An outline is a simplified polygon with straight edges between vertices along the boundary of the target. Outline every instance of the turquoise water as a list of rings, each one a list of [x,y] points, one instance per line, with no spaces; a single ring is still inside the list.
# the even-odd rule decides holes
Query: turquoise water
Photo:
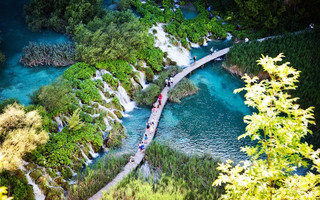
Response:
[[[181,12],[182,10],[183,15],[185,18],[186,19],[191,19],[195,18],[198,14],[196,7],[191,3],[187,3],[186,5],[182,6],[180,6]]]
[[[206,65],[203,69],[199,69],[190,76],[190,80],[200,88],[198,94],[183,99],[180,104],[168,103],[163,112],[156,135],[155,141],[164,142],[177,149],[187,153],[193,153],[200,154],[207,153],[213,156],[223,159],[231,159],[237,161],[247,158],[243,153],[240,153],[240,147],[251,144],[250,139],[238,140],[237,137],[245,132],[245,125],[243,122],[243,116],[251,113],[251,110],[244,104],[244,100],[242,94],[233,94],[233,90],[243,86],[242,80],[234,77],[221,67],[222,61],[218,62],[212,62]],[[150,108],[138,108],[128,114],[130,115],[123,119],[123,124],[127,130],[128,138],[124,140],[122,149],[133,153],[137,148],[137,144],[141,140],[145,130],[145,124],[149,117],[150,113]],[[199,58],[209,54],[211,46],[215,49],[221,49],[231,45],[230,41],[212,41],[205,47],[191,49],[191,56],[195,55]]]
[[[61,34],[49,31],[38,32],[36,33],[30,31],[27,27],[23,13],[23,6],[29,2],[28,0],[12,0],[8,1],[0,1],[0,34],[2,38],[1,47],[2,52],[6,55],[6,62],[0,65],[0,101],[9,98],[17,98],[22,104],[29,104],[30,100],[29,95],[40,87],[54,81],[56,77],[60,76],[66,68],[55,68],[48,66],[31,68],[25,67],[19,64],[19,60],[22,55],[22,50],[24,46],[28,45],[29,42],[41,42],[45,43],[64,42],[69,40]]]

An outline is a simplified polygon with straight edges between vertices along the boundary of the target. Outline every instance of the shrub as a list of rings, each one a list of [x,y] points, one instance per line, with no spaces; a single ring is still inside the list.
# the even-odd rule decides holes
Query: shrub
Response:
[[[168,93],[169,100],[172,102],[180,103],[180,99],[184,98],[185,97],[192,95],[198,92],[198,88],[188,79],[187,78],[183,78],[174,88],[170,89],[170,90]]]

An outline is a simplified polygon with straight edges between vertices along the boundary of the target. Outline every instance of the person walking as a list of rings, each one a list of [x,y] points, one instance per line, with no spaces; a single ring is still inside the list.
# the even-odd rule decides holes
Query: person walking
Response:
[[[165,79],[165,87],[169,86],[168,85],[168,81],[169,83],[168,79]]]
[[[210,50],[211,54],[212,55],[214,51],[212,46]]]
[[[150,123],[148,121],[146,124],[146,130],[149,131],[150,129]]]
[[[144,136],[144,143],[147,144],[148,137],[146,133]]]
[[[195,64],[196,60],[197,56],[195,54],[193,58]]]
[[[171,83],[169,84],[173,86],[173,78],[171,76],[169,82]]]

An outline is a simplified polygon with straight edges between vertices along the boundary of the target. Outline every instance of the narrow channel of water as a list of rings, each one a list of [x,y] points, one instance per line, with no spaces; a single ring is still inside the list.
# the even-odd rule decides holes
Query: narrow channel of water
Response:
[[[23,6],[29,3],[29,0],[12,0],[8,1],[0,1],[0,35],[2,39],[0,46],[2,51],[6,57],[6,61],[0,65],[0,101],[9,98],[15,98],[24,104],[29,104],[30,100],[29,95],[40,87],[54,81],[56,77],[60,76],[66,68],[56,68],[48,66],[43,66],[31,68],[20,65],[19,61],[22,55],[22,51],[24,46],[28,45],[29,42],[33,42],[52,43],[56,42],[60,43],[70,41],[63,35],[50,31],[36,32],[32,32],[28,29],[23,12]]]

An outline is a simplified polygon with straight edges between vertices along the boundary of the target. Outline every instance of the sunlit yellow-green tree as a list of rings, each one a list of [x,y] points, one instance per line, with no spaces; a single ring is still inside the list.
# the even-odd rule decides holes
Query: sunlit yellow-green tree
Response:
[[[312,200],[320,198],[320,174],[320,161],[319,157],[320,149],[314,151],[311,146],[306,143],[301,141],[310,131],[307,126],[314,123],[313,108],[303,109],[296,103],[298,98],[291,97],[288,93],[289,90],[296,89],[299,75],[300,72],[291,67],[286,63],[278,65],[277,62],[282,61],[283,54],[279,54],[276,58],[263,57],[257,62],[270,74],[270,79],[259,82],[257,77],[250,78],[247,74],[243,78],[247,85],[243,88],[235,90],[235,92],[246,91],[245,97],[246,99],[245,103],[258,111],[249,116],[245,116],[244,120],[247,125],[245,134],[241,135],[238,139],[249,137],[253,140],[257,141],[257,145],[252,147],[247,146],[240,149],[251,158],[247,161],[242,161],[235,166],[231,165],[232,161],[228,160],[225,164],[221,164],[218,168],[221,172],[217,180],[214,181],[213,185],[217,185],[226,184],[225,188],[226,192],[221,198],[226,199],[308,199]],[[294,173],[297,167],[307,167],[309,166],[318,173],[309,172],[305,175],[299,175]]]
[[[14,170],[18,168],[21,164],[22,158],[26,153],[31,151],[35,149],[39,145],[45,143],[48,139],[48,133],[42,129],[42,122],[41,117],[36,110],[28,112],[26,112],[21,105],[15,103],[5,108],[3,113],[0,116],[0,159],[2,156],[2,164],[0,167],[0,171],[4,169],[7,170]]]

